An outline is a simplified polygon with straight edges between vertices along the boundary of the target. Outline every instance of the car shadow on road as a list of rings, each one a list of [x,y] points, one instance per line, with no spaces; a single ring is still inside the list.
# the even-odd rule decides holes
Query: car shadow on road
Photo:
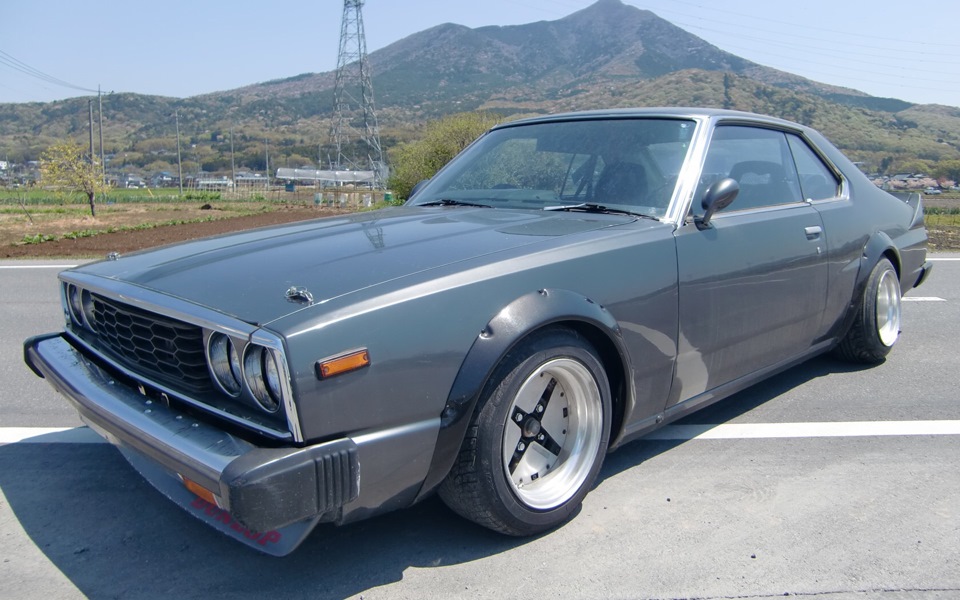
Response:
[[[264,596],[344,599],[401,580],[408,569],[432,569],[478,560],[511,550],[537,540],[503,537],[459,518],[434,497],[412,508],[343,527],[321,526],[292,555],[279,559],[259,554],[205,526],[167,500],[144,481],[113,448],[105,444],[28,444],[0,446],[0,491],[29,540],[14,532],[4,531],[8,550],[22,546],[21,557],[33,555],[31,543],[88,598],[244,597]],[[827,358],[815,359],[738,394],[689,418],[698,423],[721,423],[744,414],[788,390],[825,374],[841,372],[847,367]],[[684,442],[647,441],[639,439],[607,457],[600,481],[636,466]]]
[[[674,423],[678,425],[690,424],[717,425],[727,423],[804,384],[821,377],[844,373],[852,373],[868,369],[873,366],[854,364],[836,359],[829,355],[821,355],[756,384],[738,393],[704,408]],[[608,456],[601,471],[598,482],[644,462],[660,454],[687,442],[687,440],[647,440],[642,438],[623,446]]]

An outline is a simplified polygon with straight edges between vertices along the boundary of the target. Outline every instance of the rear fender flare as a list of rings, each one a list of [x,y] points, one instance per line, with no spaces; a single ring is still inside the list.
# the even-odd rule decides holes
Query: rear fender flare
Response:
[[[441,417],[441,424],[431,465],[418,496],[418,500],[431,492],[446,476],[458,455],[463,438],[479,399],[494,370],[504,357],[524,338],[534,332],[556,323],[574,324],[575,328],[599,332],[607,338],[606,343],[615,347],[624,373],[627,373],[626,351],[618,324],[613,316],[605,308],[580,294],[562,289],[543,289],[517,298],[505,307],[482,329],[465,358],[453,384]]]
[[[839,341],[844,337],[852,325],[865,289],[868,278],[873,268],[881,258],[889,258],[900,278],[902,269],[901,264],[901,258],[896,246],[890,237],[884,231],[877,231],[870,237],[864,247],[860,257],[859,269],[851,297],[844,317],[839,327],[834,330],[838,334],[835,339]]]
[[[884,231],[878,231],[872,235],[867,242],[861,255],[861,261],[855,287],[855,292],[852,301],[855,305],[861,296],[872,269],[881,258],[887,257],[893,265],[899,277],[902,270],[901,258],[895,243]]]

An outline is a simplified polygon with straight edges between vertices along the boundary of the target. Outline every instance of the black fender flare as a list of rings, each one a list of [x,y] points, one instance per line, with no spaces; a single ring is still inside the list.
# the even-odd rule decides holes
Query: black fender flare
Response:
[[[859,268],[846,314],[837,330],[836,341],[842,340],[851,327],[856,316],[859,303],[864,294],[866,283],[873,268],[884,257],[889,258],[900,278],[902,271],[901,257],[896,245],[890,237],[883,231],[877,231],[868,239],[861,252]]]
[[[878,263],[880,259],[885,257],[890,260],[899,277],[902,271],[902,260],[896,245],[890,237],[883,231],[879,231],[871,235],[864,247],[861,257],[860,266],[855,285],[852,305],[856,305],[863,293],[868,278],[874,266]]]
[[[578,293],[561,289],[542,289],[517,298],[502,309],[481,331],[466,355],[449,393],[441,418],[441,423],[430,467],[417,498],[421,499],[430,493],[443,481],[459,454],[460,448],[478,401],[494,370],[501,361],[519,342],[532,333],[556,323],[570,323],[581,324],[588,330],[599,331],[607,338],[606,343],[615,347],[624,373],[628,373],[626,350],[617,320],[604,307]]]
[[[862,256],[861,270],[858,276],[857,286],[862,287],[865,283],[873,266],[882,258],[885,256],[890,259],[894,267],[899,273],[901,269],[901,259],[899,251],[896,245],[890,237],[884,231],[878,231],[871,236],[864,248]]]

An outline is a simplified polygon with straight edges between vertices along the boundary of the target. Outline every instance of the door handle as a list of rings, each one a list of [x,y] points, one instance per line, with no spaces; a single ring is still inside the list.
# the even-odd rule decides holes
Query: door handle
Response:
[[[817,239],[821,236],[822,232],[822,227],[818,226],[805,227],[805,234],[808,240],[812,240]]]

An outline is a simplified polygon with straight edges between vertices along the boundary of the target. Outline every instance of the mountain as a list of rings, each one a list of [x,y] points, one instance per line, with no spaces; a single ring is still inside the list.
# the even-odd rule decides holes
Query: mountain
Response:
[[[623,4],[620,0],[601,0],[562,19],[515,26],[471,28],[454,24],[443,24],[412,35],[369,55],[375,78],[375,91],[378,105],[385,107],[439,106],[442,114],[452,102],[467,108],[478,108],[495,90],[501,93],[515,89],[537,89],[546,101],[568,89],[587,88],[611,81],[645,81],[682,70],[695,69],[737,74],[768,85],[810,93],[840,103],[892,111],[909,108],[912,104],[897,100],[875,98],[855,90],[822,84],[760,65],[724,51],[647,11]],[[325,91],[331,93],[334,85],[333,73],[303,75],[213,95],[220,98],[238,96],[247,100],[292,97]]]
[[[872,97],[856,90],[828,85],[762,66],[717,48],[652,13],[612,0],[601,1],[559,20],[511,26],[471,28],[446,23],[412,35],[369,55],[384,147],[415,136],[421,122],[454,112],[492,110],[506,115],[634,105],[708,105],[762,112],[804,122],[820,129],[856,159],[875,169],[918,158],[929,161],[960,158],[960,108],[915,105],[896,99]],[[195,156],[185,156],[203,165],[204,170],[224,169],[225,136],[233,128],[243,163],[248,168],[263,168],[263,139],[270,140],[271,154],[293,163],[316,162],[319,145],[328,141],[335,73],[306,74],[185,99],[124,94],[109,96],[104,103],[108,148],[123,154],[130,165],[146,168],[168,162],[175,110]],[[84,98],[51,103],[0,106],[0,155],[33,157],[54,138],[86,136],[87,106]]]

